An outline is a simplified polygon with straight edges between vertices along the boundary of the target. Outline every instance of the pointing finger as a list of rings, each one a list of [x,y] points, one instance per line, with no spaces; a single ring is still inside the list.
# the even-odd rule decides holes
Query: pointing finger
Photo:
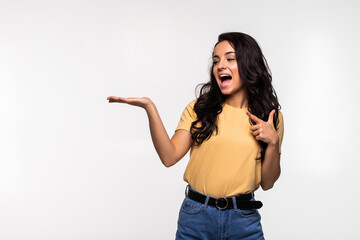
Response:
[[[250,118],[251,119],[257,123],[257,124],[263,121],[257,117],[249,112],[246,112],[247,114]]]

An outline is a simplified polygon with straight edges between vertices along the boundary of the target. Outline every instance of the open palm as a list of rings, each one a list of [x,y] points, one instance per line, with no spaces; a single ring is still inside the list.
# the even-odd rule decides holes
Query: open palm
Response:
[[[122,103],[126,103],[131,105],[138,106],[143,108],[147,108],[145,107],[148,106],[151,101],[149,98],[145,97],[137,98],[139,97],[127,97],[129,98],[122,97],[110,96],[106,99],[109,100],[109,103],[115,102]]]

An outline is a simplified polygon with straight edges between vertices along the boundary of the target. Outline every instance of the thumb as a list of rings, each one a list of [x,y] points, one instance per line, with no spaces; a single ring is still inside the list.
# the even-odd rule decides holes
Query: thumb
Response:
[[[272,122],[271,123],[273,122],[273,117],[276,111],[275,110],[274,108],[270,113],[268,118],[268,122]]]

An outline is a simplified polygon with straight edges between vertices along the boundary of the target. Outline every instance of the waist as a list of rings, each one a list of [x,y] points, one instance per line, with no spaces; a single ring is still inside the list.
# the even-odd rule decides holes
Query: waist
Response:
[[[184,176],[184,181],[188,183],[192,188],[204,194],[209,195],[213,197],[223,197],[234,196],[240,194],[245,194],[253,192],[259,188],[261,179],[261,176],[256,175],[258,172],[260,173],[261,169],[259,168],[252,172],[256,173],[254,176],[253,173],[243,174],[237,174],[239,175],[234,177],[232,173],[231,176],[225,176],[222,174],[214,174],[216,171],[212,168],[207,169],[209,170],[200,169],[194,172],[189,170],[185,171]],[[235,170],[233,171],[239,172]]]
[[[192,188],[188,184],[186,194],[190,199],[200,203],[218,208],[219,210],[232,209],[230,208],[251,209],[257,209],[261,208],[263,204],[259,201],[255,201],[254,198],[254,194],[253,192],[246,194],[241,194],[233,196],[226,197],[222,197],[218,198],[198,192]]]

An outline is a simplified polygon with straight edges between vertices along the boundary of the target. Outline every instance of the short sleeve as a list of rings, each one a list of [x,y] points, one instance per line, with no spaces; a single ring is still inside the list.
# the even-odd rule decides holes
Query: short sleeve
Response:
[[[277,131],[279,138],[279,152],[281,155],[281,148],[284,132],[284,126],[283,115],[281,111],[279,109],[278,114],[277,130],[275,131]]]
[[[191,126],[192,122],[196,120],[197,118],[194,109],[193,110],[196,100],[196,99],[192,101],[187,105],[182,114],[177,127],[176,127],[175,131],[181,129],[187,130],[190,131]]]

